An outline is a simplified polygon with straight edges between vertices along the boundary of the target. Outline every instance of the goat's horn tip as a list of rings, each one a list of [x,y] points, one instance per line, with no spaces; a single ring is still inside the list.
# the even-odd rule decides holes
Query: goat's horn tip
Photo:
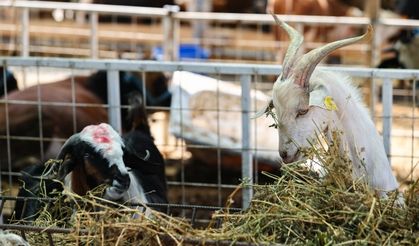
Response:
[[[367,27],[367,31],[364,35],[364,39],[369,40],[371,39],[373,34],[374,30],[372,25],[368,25]]]

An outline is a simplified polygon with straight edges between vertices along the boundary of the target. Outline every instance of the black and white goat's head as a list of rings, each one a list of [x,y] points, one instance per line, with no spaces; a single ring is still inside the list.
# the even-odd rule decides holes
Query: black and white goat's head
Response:
[[[315,139],[317,132],[326,130],[331,119],[336,116],[333,111],[325,105],[325,100],[327,101],[331,94],[330,84],[330,77],[325,76],[321,77],[312,75],[319,62],[329,54],[337,49],[370,37],[373,29],[369,26],[366,34],[357,37],[336,41],[315,49],[303,55],[299,55],[299,49],[303,42],[303,36],[294,29],[273,15],[278,25],[287,32],[290,39],[290,44],[287,50],[283,63],[282,73],[279,76],[273,86],[272,98],[265,108],[257,113],[256,117],[260,116],[274,107],[277,120],[277,125],[279,136],[279,153],[284,163],[288,163],[293,162],[302,158],[300,151],[303,148],[310,147],[310,140]],[[343,82],[346,78],[337,78]],[[333,104],[333,98],[330,98],[330,103]],[[346,95],[338,95],[338,97],[343,97]]]
[[[62,159],[63,161],[59,169],[58,174],[59,179],[63,181],[64,185],[68,187],[77,194],[82,195],[98,186],[103,184],[108,185],[105,191],[104,198],[111,200],[119,200],[124,197],[130,188],[132,176],[129,173],[129,168],[125,165],[124,156],[125,146],[121,137],[111,126],[105,123],[97,125],[91,125],[86,127],[79,133],[75,134],[68,139],[63,146],[57,159]],[[142,161],[146,160],[148,152],[145,149],[145,156],[141,157],[137,154],[131,155]]]

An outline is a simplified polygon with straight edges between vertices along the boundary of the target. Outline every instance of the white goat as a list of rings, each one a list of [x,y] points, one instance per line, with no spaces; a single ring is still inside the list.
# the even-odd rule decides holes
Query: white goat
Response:
[[[256,118],[274,107],[278,122],[279,144],[279,153],[283,163],[289,163],[302,159],[301,149],[310,147],[319,130],[324,132],[326,136],[331,137],[331,131],[337,131],[342,132],[341,139],[341,151],[348,153],[353,165],[353,178],[365,178],[369,185],[385,197],[385,192],[394,190],[398,188],[398,184],[393,174],[380,137],[365,107],[362,102],[360,94],[347,77],[338,73],[315,70],[317,64],[330,53],[341,47],[349,45],[364,39],[370,38],[372,31],[370,26],[364,35],[333,42],[313,50],[302,56],[298,55],[298,50],[303,41],[303,37],[294,29],[274,16],[276,21],[289,35],[291,42],[284,59],[282,74],[278,78],[273,86],[272,99],[265,108],[257,113]]]

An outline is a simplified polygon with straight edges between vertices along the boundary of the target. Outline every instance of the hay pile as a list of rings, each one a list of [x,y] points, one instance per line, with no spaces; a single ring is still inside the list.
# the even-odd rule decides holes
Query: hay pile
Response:
[[[304,153],[317,161],[326,169],[326,176],[321,179],[316,175],[297,163],[285,166],[281,177],[272,176],[274,185],[255,186],[256,194],[249,209],[241,214],[225,214],[215,215],[224,218],[223,226],[218,233],[223,238],[233,240],[257,243],[276,243],[310,245],[362,244],[391,245],[419,245],[419,185],[416,181],[405,194],[406,207],[397,206],[397,193],[391,194],[388,199],[378,199],[376,194],[361,180],[353,181],[351,177],[351,164],[346,155],[341,155],[338,149],[338,133],[334,133],[334,141],[326,146],[319,144]]]
[[[297,163],[284,166],[282,176],[269,175],[274,182],[270,185],[256,185],[254,198],[248,210],[238,213],[228,212],[229,203],[226,210],[216,212],[213,216],[214,221],[222,219],[223,223],[220,228],[214,228],[211,223],[206,229],[194,229],[186,219],[177,218],[151,210],[147,217],[137,209],[101,200],[93,193],[80,197],[65,191],[66,202],[60,205],[71,204],[78,209],[68,220],[58,222],[48,216],[48,211],[35,222],[39,225],[48,226],[64,223],[67,228],[72,228],[73,232],[68,235],[54,234],[55,245],[147,245],[190,244],[206,244],[210,242],[222,241],[227,243],[246,242],[258,244],[272,244],[277,243],[299,245],[365,245],[369,244],[382,245],[419,245],[419,183],[414,183],[405,193],[405,207],[397,206],[397,194],[390,194],[388,199],[381,199],[360,180],[352,181],[351,176],[350,161],[337,150],[338,142],[328,144],[327,148],[322,146],[308,150],[306,154],[324,165],[327,174],[322,178]],[[41,242],[47,242],[45,238],[39,238],[39,233],[28,238],[31,245],[37,245]]]

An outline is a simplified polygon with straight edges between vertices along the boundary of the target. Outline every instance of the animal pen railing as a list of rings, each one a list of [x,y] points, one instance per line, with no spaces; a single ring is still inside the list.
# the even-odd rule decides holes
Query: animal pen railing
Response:
[[[181,214],[183,219],[188,221],[193,228],[203,228],[207,227],[216,228],[220,227],[222,223],[222,219],[211,220],[210,214],[221,211],[226,208],[221,207],[209,206],[186,205],[172,204],[147,204],[148,207],[162,211],[169,215],[176,216]],[[0,223],[0,229],[11,231],[20,234],[25,241],[32,234],[45,235],[45,239],[41,244],[46,245],[47,241],[50,246],[61,245],[60,240],[56,238],[54,240],[54,235],[67,235],[71,233],[75,233],[75,229],[71,228],[63,228],[55,226],[38,226],[30,224],[6,224]],[[24,200],[28,200],[31,198],[0,196],[0,214],[3,214],[5,209],[4,204],[11,201]],[[231,245],[233,241],[210,240],[206,240],[204,245]],[[185,238],[182,243],[189,245],[193,245],[200,244],[200,240],[189,238]],[[172,238],[168,235],[162,238],[163,243],[170,245],[174,243]],[[85,229],[77,231],[78,236],[88,235],[90,232]],[[41,198],[37,198],[38,201],[49,202],[53,203],[55,199]],[[241,210],[237,208],[229,208],[229,212],[238,212]],[[253,244],[236,242],[235,245],[251,245]],[[131,204],[132,207],[145,206],[142,204]]]
[[[286,45],[271,39],[263,40],[262,25],[275,25],[271,15],[259,14],[242,14],[199,12],[179,12],[177,7],[158,8],[89,4],[11,0],[0,2],[0,8],[11,11],[16,15],[16,19],[10,18],[0,24],[2,30],[3,50],[12,50],[26,57],[32,54],[63,55],[80,57],[101,58],[116,58],[127,49],[133,58],[138,58],[140,53],[147,53],[140,50],[139,45],[160,45],[163,49],[163,60],[178,60],[180,43],[191,43],[211,49],[216,53],[232,53],[234,48],[241,47],[240,51],[233,55],[236,61],[246,59],[246,56],[253,56],[253,60],[260,62],[276,61],[275,50]],[[386,19],[382,18],[372,20],[367,17],[298,16],[288,15],[280,15],[281,19],[296,26],[298,30],[303,30],[305,26],[328,26],[332,25],[364,27],[369,24],[373,24],[378,33],[369,44],[362,44],[354,46],[357,52],[361,51],[370,58],[357,60],[368,66],[376,64],[379,54],[380,31],[392,27],[414,28],[419,26],[419,21],[415,20]],[[36,11],[55,11],[53,10],[74,11],[76,18],[59,23],[39,22],[36,17]],[[114,28],[99,23],[99,17],[105,15],[132,17],[134,23],[129,25],[128,29],[120,27]],[[186,31],[186,26],[201,22],[214,23],[215,29],[213,34],[204,36],[200,35],[195,31]],[[226,24],[232,24],[240,26],[257,25],[257,31],[246,35],[244,27],[230,40],[225,30],[220,27]],[[135,22],[135,18],[151,18],[153,23],[149,29],[140,28]],[[116,46],[123,44],[127,47],[110,50],[104,46]],[[319,45],[318,43],[304,43],[305,47],[310,49]],[[70,46],[66,46],[64,40],[69,40]],[[224,59],[215,55],[216,60]],[[256,50],[253,55],[247,53]],[[344,50],[354,49],[349,47]],[[44,40],[47,36],[50,40]]]
[[[109,122],[117,129],[121,129],[119,94],[118,71],[136,71],[142,73],[156,71],[176,74],[177,81],[173,75],[173,82],[185,86],[172,89],[173,94],[178,90],[188,90],[189,85],[204,87],[211,82],[207,77],[191,77],[198,80],[188,81],[188,73],[180,73],[174,71],[185,71],[213,76],[216,86],[214,92],[204,104],[214,102],[217,107],[209,109],[201,108],[200,111],[214,112],[216,140],[209,144],[196,137],[205,136],[205,132],[193,132],[196,138],[185,146],[184,142],[176,142],[174,147],[179,148],[182,153],[179,160],[181,168],[180,178],[169,182],[169,185],[181,187],[182,203],[187,204],[193,203],[185,198],[188,189],[194,187],[199,189],[205,187],[216,188],[218,193],[218,206],[223,205],[223,198],[220,193],[222,189],[232,189],[238,184],[239,180],[229,184],[223,183],[221,176],[223,166],[229,164],[227,159],[222,159],[221,153],[226,151],[241,157],[241,179],[250,184],[258,181],[258,165],[259,159],[265,151],[275,158],[277,151],[275,147],[260,147],[251,139],[264,138],[265,143],[271,138],[276,142],[276,130],[269,135],[260,135],[260,127],[256,127],[257,122],[250,118],[255,111],[256,97],[267,99],[253,91],[262,88],[260,81],[261,76],[272,75],[278,75],[280,71],[280,66],[250,64],[246,65],[219,63],[167,62],[145,61],[69,59],[55,58],[34,58],[2,57],[0,63],[5,67],[13,70],[19,68],[35,68],[38,84],[40,75],[45,68],[67,69],[72,77],[81,71],[90,70],[107,70],[109,91],[107,108],[109,113]],[[408,114],[400,115],[393,110],[392,79],[399,79],[412,80],[411,83],[418,84],[419,70],[410,70],[328,67],[322,67],[321,69],[343,72],[355,78],[368,79],[375,89],[380,82],[382,86],[382,113],[377,113],[378,104],[371,104],[371,112],[376,122],[382,124],[381,132],[383,137],[385,148],[394,165],[395,161],[412,170],[417,163],[419,158],[417,147],[419,136],[418,132],[417,97],[412,96],[411,104],[407,108]],[[205,151],[214,150],[212,154],[207,153],[205,157],[211,159],[211,155],[215,156],[213,166],[216,172],[213,182],[189,182],[185,178],[186,167],[182,161],[184,154],[185,147]],[[185,125],[189,122],[182,113],[191,111],[191,106],[185,107],[181,101],[186,99],[180,94],[173,98],[169,117],[178,119],[177,124],[170,130],[174,131],[176,126],[181,128],[175,134],[180,139],[188,139]],[[236,145],[224,140],[221,134],[223,127],[229,123],[225,118],[220,119],[220,114],[233,121],[233,128],[238,129],[240,136]],[[6,95],[0,103],[34,104],[41,108],[49,105],[79,107],[85,107],[90,105],[79,104],[74,101],[72,103],[32,101],[10,101]],[[0,137],[4,140],[18,139],[32,141],[38,141],[42,145],[42,131],[38,137],[13,136],[8,133]],[[249,185],[244,187],[242,206],[247,207],[252,197],[252,189]],[[236,97],[238,101],[237,107],[228,108],[226,104],[222,104],[222,95],[231,98]],[[9,156],[8,172],[3,172],[3,181],[6,176],[11,185],[13,172]],[[394,129],[394,121],[403,120],[404,128]],[[238,82],[235,89],[226,83],[224,78]],[[391,142],[403,136],[403,141],[398,140],[395,147]],[[157,146],[163,148],[170,143],[163,142]],[[413,86],[413,95],[417,95],[417,86]],[[10,145],[0,147],[10,149]],[[158,108],[163,111],[170,108]],[[226,94],[231,89],[233,94]],[[399,147],[399,143],[406,144]],[[3,168],[7,163],[2,163]],[[199,172],[199,167],[194,169]],[[43,118],[39,116],[41,123]],[[159,127],[158,131],[164,131]],[[413,175],[408,176],[413,179]],[[66,139],[57,139],[63,141]]]

